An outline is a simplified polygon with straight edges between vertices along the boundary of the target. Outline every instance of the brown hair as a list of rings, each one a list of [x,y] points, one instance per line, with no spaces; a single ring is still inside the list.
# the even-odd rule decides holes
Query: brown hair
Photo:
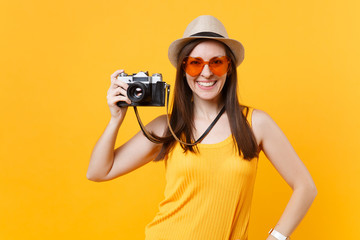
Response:
[[[240,156],[243,155],[244,159],[250,160],[258,156],[258,146],[255,137],[243,111],[246,107],[246,116],[248,111],[248,107],[239,103],[237,92],[237,73],[235,63],[235,57],[229,48],[224,44],[223,44],[226,50],[226,54],[231,60],[231,64],[222,92],[222,97],[228,117],[233,139],[236,144],[235,146],[238,151]],[[173,99],[174,99],[170,117],[170,124],[175,133],[180,139],[189,143],[195,141],[193,138],[193,132],[194,126],[193,115],[194,111],[192,101],[192,91],[187,83],[185,73],[182,66],[184,58],[189,55],[196,46],[202,42],[210,40],[208,39],[196,39],[183,47],[178,56],[178,60],[174,94]],[[161,150],[155,161],[158,161],[165,158],[175,145],[176,141],[168,128],[162,138],[153,134],[152,135],[163,143]],[[179,143],[185,152],[189,151],[195,153],[200,152],[196,146],[189,146]]]

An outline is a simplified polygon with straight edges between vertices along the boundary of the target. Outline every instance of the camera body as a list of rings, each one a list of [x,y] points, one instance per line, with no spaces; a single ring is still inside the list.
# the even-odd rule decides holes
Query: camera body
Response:
[[[127,95],[130,100],[131,100],[131,104],[121,101],[116,104],[120,107],[131,106],[165,106],[165,101],[166,83],[162,81],[162,75],[158,73],[153,74],[152,76],[148,76],[148,72],[141,71],[132,75],[128,75],[124,72],[119,74],[118,79],[128,84]]]

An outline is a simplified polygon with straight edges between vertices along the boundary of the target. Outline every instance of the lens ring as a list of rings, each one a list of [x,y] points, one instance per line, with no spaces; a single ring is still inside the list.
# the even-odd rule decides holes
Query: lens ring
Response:
[[[135,82],[130,85],[129,86],[127,90],[127,94],[129,99],[133,102],[138,103],[136,102],[141,102],[145,96],[146,91],[146,87],[143,83],[139,82]]]

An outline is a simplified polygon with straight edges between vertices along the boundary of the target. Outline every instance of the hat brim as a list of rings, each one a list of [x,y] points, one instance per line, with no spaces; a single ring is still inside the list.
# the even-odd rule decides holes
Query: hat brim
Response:
[[[233,39],[217,37],[206,37],[200,36],[202,37],[189,37],[178,39],[171,43],[168,50],[168,57],[171,63],[174,67],[177,67],[178,60],[178,56],[181,50],[186,44],[195,39],[206,39],[219,41],[223,43],[229,47],[233,53],[235,57],[236,62],[235,63],[236,67],[240,65],[244,58],[244,48],[242,44],[238,41]]]

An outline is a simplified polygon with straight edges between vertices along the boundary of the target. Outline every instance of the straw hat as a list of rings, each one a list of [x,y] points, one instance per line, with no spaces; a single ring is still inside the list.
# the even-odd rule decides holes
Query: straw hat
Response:
[[[232,51],[234,55],[236,60],[235,65],[238,67],[244,58],[244,47],[239,41],[229,38],[226,30],[223,24],[216,18],[212,16],[208,15],[202,15],[193,20],[187,27],[183,35],[183,38],[178,39],[172,42],[168,50],[168,55],[169,59],[173,66],[177,67],[177,62],[179,53],[184,46],[192,40],[201,38],[208,39],[213,39],[222,42],[228,46]]]

